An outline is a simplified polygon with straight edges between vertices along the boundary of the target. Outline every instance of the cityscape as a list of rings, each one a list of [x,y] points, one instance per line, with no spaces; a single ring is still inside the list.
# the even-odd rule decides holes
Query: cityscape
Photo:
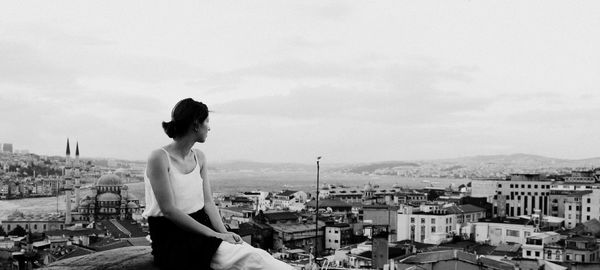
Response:
[[[360,186],[340,183],[320,183],[318,195],[314,186],[304,190],[292,190],[282,183],[272,191],[254,189],[225,192],[215,189],[214,197],[227,229],[237,233],[249,244],[267,251],[277,258],[299,269],[434,269],[446,265],[456,265],[466,269],[595,269],[600,266],[600,213],[597,206],[600,202],[600,168],[563,168],[542,173],[510,173],[500,177],[498,171],[486,176],[453,178],[441,174],[427,168],[427,175],[411,176],[421,183],[416,186],[403,185],[404,173],[395,173],[396,182],[381,181],[381,175],[390,175],[390,166],[400,172],[405,164],[385,162],[366,165],[339,165],[336,169],[330,168],[325,172],[343,171],[365,180]],[[96,254],[113,254],[112,259],[128,255],[116,252],[136,248],[138,253],[149,253],[150,240],[147,221],[140,215],[144,208],[143,185],[144,163],[131,161],[81,158],[79,141],[72,152],[71,143],[67,138],[65,156],[41,156],[23,150],[15,151],[10,143],[2,144],[0,179],[0,205],[11,212],[0,213],[0,269],[30,269],[70,265],[75,260]],[[30,208],[18,203],[29,200]],[[503,166],[504,171],[515,169]],[[490,167],[489,159],[483,166]],[[512,157],[522,158],[521,154]]]
[[[469,1],[322,0],[292,1],[270,0],[248,1],[28,1],[0,1],[0,270],[156,270],[160,269],[285,270],[600,270],[600,147],[598,117],[600,110],[600,1]]]

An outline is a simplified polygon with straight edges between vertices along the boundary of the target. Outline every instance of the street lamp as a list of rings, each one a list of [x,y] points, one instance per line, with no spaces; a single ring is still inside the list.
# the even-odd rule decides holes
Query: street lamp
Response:
[[[315,229],[316,227],[315,234],[315,257],[314,255],[316,265],[316,261],[318,252],[318,216],[319,212],[318,211],[319,187],[319,177],[320,163],[319,163],[322,156],[318,156],[316,160],[317,170],[317,176],[316,180],[317,180],[316,200],[316,204]]]

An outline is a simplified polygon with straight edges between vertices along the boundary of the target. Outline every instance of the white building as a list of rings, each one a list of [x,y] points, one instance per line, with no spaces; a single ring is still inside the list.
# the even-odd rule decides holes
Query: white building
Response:
[[[553,232],[543,232],[539,233],[534,233],[526,238],[526,243],[522,247],[522,257],[529,259],[539,259],[541,260],[546,259],[544,253],[544,246],[558,242],[560,239],[560,234]]]
[[[272,196],[272,207],[278,209],[289,209],[291,205],[297,203],[304,204],[308,197],[305,191],[299,191],[285,190]]]
[[[403,213],[398,214],[397,223],[397,240],[412,240],[418,242],[432,244],[439,244],[451,240],[452,233],[456,231],[456,215],[442,209],[435,210],[430,212],[423,212],[417,211],[413,212],[411,208],[403,208]]]
[[[495,246],[501,243],[506,243],[508,242],[522,244],[522,245],[526,243],[526,239],[534,233],[536,229],[533,224],[529,225],[529,220],[507,218],[503,220],[494,220],[475,222],[475,241],[479,243],[484,243]]]
[[[418,242],[432,244],[440,244],[451,240],[453,236],[460,235],[469,238],[472,232],[470,224],[477,221],[481,218],[485,218],[485,209],[471,205],[452,205],[442,208],[429,207],[424,208],[431,211],[424,211],[409,207],[401,207],[398,212],[397,240],[412,240]]]
[[[252,191],[248,192],[245,192],[241,195],[253,201],[255,206],[255,210],[258,211],[263,210],[261,211],[266,211],[269,207],[270,202],[266,199],[268,197],[269,193],[270,192],[262,191]]]
[[[588,221],[592,219],[596,219],[600,221],[600,189],[593,189],[591,193],[582,196],[582,222]]]

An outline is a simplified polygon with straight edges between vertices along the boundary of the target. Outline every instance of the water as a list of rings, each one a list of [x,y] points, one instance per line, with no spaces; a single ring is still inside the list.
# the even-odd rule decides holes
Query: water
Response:
[[[299,190],[310,192],[316,190],[316,175],[312,173],[296,172],[257,172],[209,173],[209,179],[213,192],[224,193],[232,193],[255,190],[270,191],[280,191],[284,189]],[[382,188],[391,188],[394,184],[410,188],[419,188],[427,186],[446,187],[452,184],[456,185],[465,184],[471,180],[467,179],[421,178],[413,178],[394,176],[375,176],[337,173],[322,173],[320,177],[320,184],[339,184],[362,187],[369,182]],[[53,197],[0,201],[0,221],[17,209],[25,213],[40,213],[57,212],[57,197]],[[130,193],[136,196],[143,204],[144,200],[144,182],[128,184]],[[62,212],[65,208],[65,201],[64,196],[59,196],[58,207]],[[81,191],[82,197],[91,193],[89,189]]]

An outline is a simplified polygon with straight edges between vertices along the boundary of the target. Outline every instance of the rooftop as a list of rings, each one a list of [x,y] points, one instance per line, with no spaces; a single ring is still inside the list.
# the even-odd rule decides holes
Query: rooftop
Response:
[[[454,260],[458,260],[466,262],[473,264],[481,264],[491,269],[510,270],[514,270],[514,265],[494,260],[484,257],[480,257],[474,254],[469,253],[457,250],[444,250],[442,251],[438,251],[421,253],[413,255],[401,261],[402,263],[413,264],[422,264],[435,263],[441,261]]]

